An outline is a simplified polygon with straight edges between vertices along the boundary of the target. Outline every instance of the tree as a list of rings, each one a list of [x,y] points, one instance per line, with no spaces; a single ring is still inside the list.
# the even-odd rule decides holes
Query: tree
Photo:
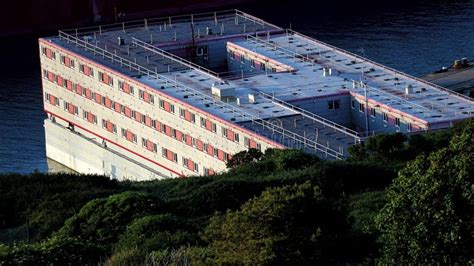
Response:
[[[474,233],[474,187],[473,183],[474,169],[474,120],[470,120],[457,127],[448,147],[435,152],[428,156],[422,155],[418,157],[399,173],[399,176],[390,187],[387,194],[388,202],[377,217],[377,224],[382,234],[381,239],[383,246],[383,260],[387,263],[441,263],[445,264],[464,263],[473,259],[474,251],[473,237]]]
[[[378,160],[387,161],[404,160],[403,155],[407,148],[406,142],[408,137],[400,133],[396,133],[394,134],[385,134],[377,135],[368,139],[364,142],[350,147],[349,149],[352,159],[357,161],[362,160]]]
[[[155,213],[162,205],[161,201],[156,198],[143,193],[135,192],[123,192],[125,193],[116,194],[106,198],[93,200],[88,203],[81,209],[79,213],[75,215],[66,221],[64,226],[60,229],[57,235],[64,237],[75,237],[83,241],[95,243],[102,245],[107,249],[110,250],[119,237],[125,230],[128,224],[137,218],[147,215]]]
[[[260,159],[263,155],[263,153],[257,149],[253,148],[248,148],[250,149],[246,150],[236,153],[226,164],[227,168],[233,168],[246,164],[260,160]]]
[[[138,248],[141,254],[145,255],[148,252],[169,248],[177,248],[183,245],[190,244],[195,244],[198,240],[197,234],[188,233],[189,229],[193,229],[182,217],[178,217],[168,214],[160,214],[158,215],[146,216],[136,220],[130,224],[120,238],[115,248],[116,251],[120,251],[134,248]]]
[[[301,185],[295,185],[269,189],[263,192],[260,196],[250,200],[242,206],[240,210],[234,212],[229,211],[224,215],[217,215],[212,218],[204,234],[204,239],[210,242],[212,247],[218,255],[215,262],[219,264],[301,264],[322,261],[325,240],[329,236],[328,225],[333,222],[334,215],[321,195],[318,187],[314,187],[307,182]]]

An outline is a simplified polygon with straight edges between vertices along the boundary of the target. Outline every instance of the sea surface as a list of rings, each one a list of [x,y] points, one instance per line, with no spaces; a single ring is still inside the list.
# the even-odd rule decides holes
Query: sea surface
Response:
[[[270,5],[257,7],[253,5],[242,6],[241,9],[283,27],[291,28],[328,43],[361,55],[378,62],[413,75],[419,76],[451,64],[453,60],[465,57],[474,59],[474,1],[416,1],[416,4],[398,4],[394,1],[380,1],[394,4],[364,4],[347,7],[343,5],[319,6],[313,1],[280,1]],[[37,40],[37,36],[0,38],[0,173],[14,172],[25,173],[36,171],[44,172],[48,170],[45,152],[44,130],[42,123],[45,116],[42,110],[42,95]]]

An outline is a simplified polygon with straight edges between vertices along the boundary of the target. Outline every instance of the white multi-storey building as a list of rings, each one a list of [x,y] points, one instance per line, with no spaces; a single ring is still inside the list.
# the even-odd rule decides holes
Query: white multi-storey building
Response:
[[[250,148],[299,148],[329,159],[342,159],[348,155],[347,148],[374,134],[385,132],[414,133],[448,127],[457,121],[474,116],[474,105],[471,99],[402,73],[290,30],[286,30],[239,11],[231,11],[144,20],[87,28],[60,31],[59,36],[39,39],[41,64],[43,74],[44,108],[49,117],[45,121],[47,157],[79,172],[106,174],[114,178],[138,180],[196,175],[211,175],[226,169],[225,163],[235,153]]]

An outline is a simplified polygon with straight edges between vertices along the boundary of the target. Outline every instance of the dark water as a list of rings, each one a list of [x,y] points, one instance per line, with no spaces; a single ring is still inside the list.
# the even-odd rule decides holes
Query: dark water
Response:
[[[413,75],[421,75],[450,64],[452,60],[463,57],[474,58],[474,1],[419,1],[415,4],[372,5],[368,4],[336,7],[318,6],[312,1],[302,1],[303,4],[293,5],[291,1],[283,1],[268,7],[243,6],[243,10],[284,27],[289,27],[290,23],[293,29],[339,47],[355,52],[381,63]],[[42,94],[36,37],[29,36],[20,38],[8,38],[0,39],[0,119],[0,172],[18,172],[47,171],[42,121],[45,116],[42,111]]]

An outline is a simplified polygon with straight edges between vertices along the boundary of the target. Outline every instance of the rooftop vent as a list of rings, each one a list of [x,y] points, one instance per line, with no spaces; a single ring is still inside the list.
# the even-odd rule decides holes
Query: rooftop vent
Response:
[[[330,68],[323,68],[323,76],[331,76],[332,74],[332,69]]]
[[[413,86],[411,85],[407,85],[405,88],[405,94],[408,95],[413,94]]]
[[[252,104],[256,103],[256,101],[255,94],[251,93],[247,95],[249,96],[248,97],[249,103],[253,103]]]

